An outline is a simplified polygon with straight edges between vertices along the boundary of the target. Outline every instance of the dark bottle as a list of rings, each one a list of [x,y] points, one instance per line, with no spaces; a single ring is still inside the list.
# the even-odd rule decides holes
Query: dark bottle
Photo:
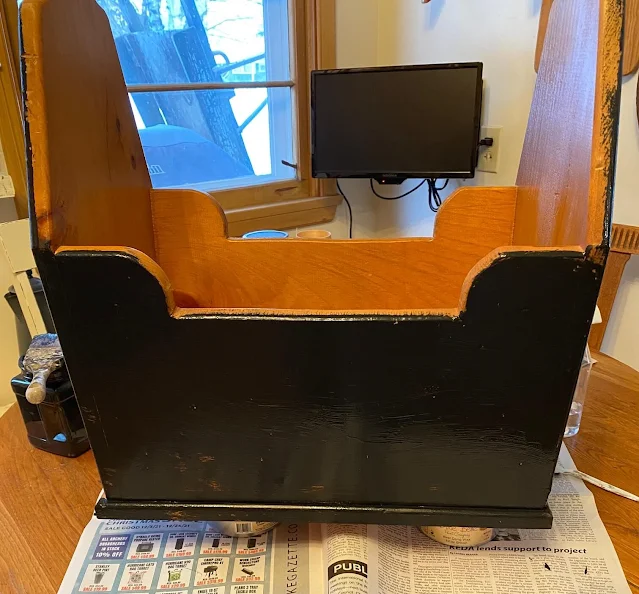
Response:
[[[48,452],[68,457],[76,457],[91,448],[70,379],[65,365],[52,372],[46,383],[46,399],[41,403],[36,405],[27,401],[25,394],[34,375],[25,370],[21,358],[20,365],[22,372],[11,380],[12,387],[17,399],[27,431],[28,438],[31,444],[38,448]]]

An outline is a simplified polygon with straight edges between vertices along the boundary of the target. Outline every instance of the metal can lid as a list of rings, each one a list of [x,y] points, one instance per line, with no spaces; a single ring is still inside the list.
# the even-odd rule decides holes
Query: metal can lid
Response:
[[[209,522],[208,525],[209,530],[228,536],[235,537],[249,537],[261,535],[275,528],[279,524],[276,522],[253,522],[231,521],[224,521],[222,522]]]
[[[420,528],[425,535],[436,541],[449,546],[480,546],[489,542],[494,538],[494,528],[456,527],[431,527],[425,526]]]

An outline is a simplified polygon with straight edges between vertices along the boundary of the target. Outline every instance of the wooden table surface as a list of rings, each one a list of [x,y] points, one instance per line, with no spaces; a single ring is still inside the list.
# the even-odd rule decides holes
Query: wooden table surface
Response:
[[[594,357],[599,362],[593,367],[579,434],[564,440],[578,469],[590,475],[639,495],[639,433],[637,426],[639,419],[639,372],[601,353],[594,353]],[[639,504],[589,485],[594,494],[599,513],[610,535],[633,593],[639,594]]]
[[[28,444],[18,409],[15,405],[0,420],[0,523],[2,538],[0,553],[0,594],[53,594],[57,592],[80,535],[90,517],[100,489],[100,484],[92,453],[88,453],[75,460],[66,459],[39,451]],[[597,354],[598,363],[593,369],[580,433],[566,442],[580,470],[632,492],[639,493],[639,443],[636,426],[639,415],[639,373],[605,355]],[[610,534],[633,592],[639,594],[639,504],[592,487],[601,516]]]

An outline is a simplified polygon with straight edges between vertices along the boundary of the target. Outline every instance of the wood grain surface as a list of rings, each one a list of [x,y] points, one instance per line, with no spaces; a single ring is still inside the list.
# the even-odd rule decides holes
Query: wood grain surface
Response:
[[[136,248],[153,258],[154,252],[149,194],[151,183],[107,17],[96,2],[83,0],[69,0],[63,5],[47,0],[26,0],[21,6],[23,37],[26,74],[27,119],[29,130],[39,245],[50,245],[54,249],[62,245],[119,245]]]
[[[623,69],[622,73],[625,76],[633,74],[639,66],[639,0],[626,0]],[[551,8],[553,4],[553,0],[542,0],[542,5],[540,11],[539,25],[535,56],[535,71],[538,72],[545,40],[547,26]]]
[[[639,227],[629,225],[617,224],[613,224],[610,250],[631,254],[639,255]]]
[[[155,190],[151,193],[157,261],[171,281],[177,306],[211,308],[268,308],[336,311],[395,310],[457,308],[462,286],[470,269],[494,249],[511,244],[517,188],[506,188],[461,188],[445,202],[437,216],[433,238],[413,238],[386,240],[229,240],[226,236],[226,222],[221,208],[205,193],[183,190]]]
[[[621,66],[621,52],[622,4],[614,0],[555,0],[549,16],[544,48],[534,93],[517,180],[519,189],[513,243],[517,245],[547,246],[552,245],[599,245],[606,242],[613,181],[612,171],[616,149],[619,100],[619,70]]]
[[[639,68],[639,0],[626,0],[624,46],[623,71],[624,76],[632,74]]]
[[[57,592],[80,535],[91,516],[93,508],[101,487],[93,456],[90,452],[77,459],[68,459],[37,450],[29,444],[18,407],[14,405],[0,420],[0,521],[5,541],[12,545],[3,547],[0,556],[0,593],[5,594],[47,594]]]
[[[639,227],[617,224],[613,224],[610,246],[611,251],[608,258],[598,300],[598,304],[602,317],[602,323],[593,325],[589,337],[589,345],[592,350],[600,350],[618,291],[625,267],[631,255],[639,255]]]
[[[602,318],[602,323],[592,325],[589,337],[589,345],[592,350],[600,350],[612,311],[617,293],[626,264],[630,258],[630,254],[611,251],[608,257],[600,291],[597,303],[599,307]]]
[[[75,460],[58,457],[35,449],[28,443],[18,408],[14,406],[0,420],[0,518],[5,540],[13,543],[12,547],[4,547],[0,556],[0,593],[5,594],[55,594],[64,574],[82,530],[91,517],[95,501],[100,490],[100,484],[92,453],[88,453]],[[639,415],[639,373],[607,356],[596,352],[597,363],[593,369],[580,433],[565,441],[579,469],[628,490],[639,493],[639,444],[636,439],[636,419]],[[639,505],[591,486],[601,516],[610,534],[634,594],[639,594]]]

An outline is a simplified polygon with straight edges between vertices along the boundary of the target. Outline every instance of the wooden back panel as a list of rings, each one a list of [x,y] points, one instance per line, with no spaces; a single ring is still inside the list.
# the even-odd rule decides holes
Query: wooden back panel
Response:
[[[26,71],[26,101],[33,173],[32,205],[37,221],[39,247],[120,245],[136,248],[153,257],[154,251],[149,193],[151,184],[107,17],[94,0],[25,0],[21,8],[22,30]]]
[[[550,15],[517,181],[519,189],[514,236],[515,245],[549,246],[572,245],[599,245],[608,241],[619,104],[619,78],[621,62],[621,35],[623,16],[623,3],[618,0],[554,0]]]
[[[221,208],[207,195],[196,191],[158,190],[152,192],[152,199],[157,261],[168,277],[173,288],[176,305],[189,308],[306,310],[322,312],[457,309],[465,278],[475,264],[496,248],[511,244],[517,189],[513,188],[462,188],[444,203],[437,217],[434,238],[415,238],[384,240],[241,240],[226,238],[226,223]]]

